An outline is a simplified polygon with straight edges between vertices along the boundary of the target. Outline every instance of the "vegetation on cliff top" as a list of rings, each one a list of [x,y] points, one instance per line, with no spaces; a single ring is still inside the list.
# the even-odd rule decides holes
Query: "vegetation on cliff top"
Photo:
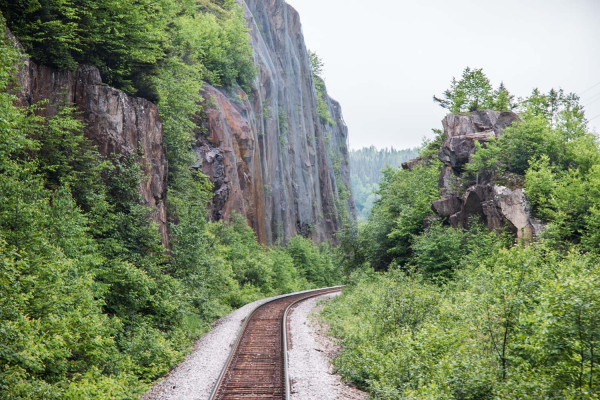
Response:
[[[478,110],[489,109],[493,109],[499,111],[508,111],[514,109],[517,105],[514,100],[514,96],[509,93],[502,82],[495,91],[482,69],[472,69],[468,67],[463,72],[460,80],[452,79],[451,87],[444,92],[442,98],[434,96],[434,102],[438,103],[441,107],[447,109],[452,113],[470,112]]]
[[[597,137],[587,132],[585,116],[576,96],[553,90],[544,95],[535,89],[530,97],[519,102],[522,121],[507,129],[499,139],[479,148],[466,168],[473,173],[485,169],[502,182],[510,174],[515,182],[522,182],[533,213],[547,225],[540,239],[529,246],[514,242],[514,238],[504,232],[489,232],[473,219],[470,230],[455,229],[434,218],[429,204],[438,197],[439,163],[436,156],[442,141],[438,139],[423,149],[424,162],[409,170],[386,169],[370,219],[353,234],[345,235],[342,247],[350,250],[346,259],[346,269],[354,271],[347,290],[324,310],[334,334],[343,340],[344,350],[335,363],[342,375],[368,391],[376,399],[597,399],[600,394],[600,365],[598,361],[600,338],[600,243],[597,235],[600,230],[600,148]],[[449,94],[456,88],[471,87],[462,81],[453,81]],[[491,93],[491,86],[484,83],[477,93]],[[471,186],[473,176],[466,173],[464,186]],[[463,103],[462,97],[456,104],[445,104],[451,109]],[[465,78],[470,80],[473,70],[467,70]],[[475,70],[476,76],[485,77],[480,70]]]
[[[252,51],[248,43],[247,30],[240,7],[232,0],[100,0],[1,0],[0,7],[9,27],[35,62],[61,69],[74,69],[81,63],[97,66],[107,84],[154,101],[158,99],[156,78],[173,67],[173,62],[196,68],[194,80],[202,79],[214,85],[248,85],[254,76],[254,66],[252,60]]]
[[[311,69],[316,90],[317,104],[317,113],[322,123],[329,125],[334,125],[334,123],[327,103],[325,83],[322,77],[324,64],[321,58],[314,52],[309,50],[309,59],[311,63]]]

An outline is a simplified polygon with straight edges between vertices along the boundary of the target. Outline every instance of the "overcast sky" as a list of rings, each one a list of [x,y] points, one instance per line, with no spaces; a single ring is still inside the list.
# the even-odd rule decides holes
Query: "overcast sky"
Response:
[[[441,93],[448,87],[453,76],[459,77],[464,67],[483,68],[495,87],[502,81],[512,93],[518,96],[527,96],[535,86],[546,92],[553,87],[580,94],[588,117],[591,126],[598,132],[600,125],[600,0],[309,0],[286,0],[300,13],[307,46],[318,53],[325,63],[325,78],[330,95],[341,103],[350,134],[351,148],[367,146],[404,148],[418,146],[424,136],[431,137],[430,128],[440,128],[445,111],[432,102],[432,95]]]

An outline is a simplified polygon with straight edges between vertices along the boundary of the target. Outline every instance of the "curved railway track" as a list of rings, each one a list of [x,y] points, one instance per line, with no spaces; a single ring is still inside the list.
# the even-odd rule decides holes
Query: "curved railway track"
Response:
[[[288,310],[297,303],[309,298],[339,291],[343,287],[335,287],[299,293],[277,298],[258,307],[247,317],[242,327],[228,359],[214,388],[209,400],[236,400],[240,399],[249,400],[289,400],[289,380],[287,374],[287,343],[286,322]]]

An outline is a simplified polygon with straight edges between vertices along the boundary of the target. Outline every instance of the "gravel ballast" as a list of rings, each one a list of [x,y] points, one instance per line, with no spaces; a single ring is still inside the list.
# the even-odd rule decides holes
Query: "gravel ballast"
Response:
[[[250,303],[215,322],[211,327],[211,331],[195,342],[191,353],[175,368],[164,378],[156,384],[143,396],[140,400],[204,400],[208,399],[221,371],[225,364],[244,320],[257,307],[273,298],[269,298]]]
[[[314,309],[318,309],[317,300],[330,298],[336,294],[316,297],[299,303],[289,314],[290,334],[291,343],[289,357],[290,376],[292,383],[292,400],[324,400],[345,399],[358,400],[366,399],[366,396],[360,397],[361,392],[342,383],[338,376],[332,375],[330,360],[340,350],[325,333],[325,327],[310,313]],[[235,342],[243,322],[255,308],[281,295],[248,304],[215,322],[208,333],[195,342],[191,352],[186,359],[142,396],[141,400],[204,400],[208,399]]]
[[[342,382],[340,376],[334,374],[331,361],[341,350],[327,334],[327,326],[318,320],[317,315],[322,308],[320,301],[330,299],[340,293],[336,293],[309,299],[300,303],[292,309],[289,315],[289,328],[291,344],[288,350],[289,374],[291,382],[291,400],[337,400],[341,399],[354,400],[362,400],[367,399],[367,394]]]

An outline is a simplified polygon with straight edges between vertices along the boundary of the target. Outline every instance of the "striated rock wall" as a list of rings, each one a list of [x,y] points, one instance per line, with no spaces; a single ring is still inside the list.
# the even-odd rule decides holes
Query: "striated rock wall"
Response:
[[[158,224],[163,244],[168,246],[168,237],[166,207],[167,179],[167,162],[165,149],[163,145],[163,131],[157,107],[145,99],[132,97],[119,90],[103,85],[98,69],[91,66],[81,65],[75,73],[68,71],[60,71],[44,66],[39,66],[25,58],[18,72],[18,81],[21,88],[18,101],[23,105],[31,105],[47,99],[47,106],[41,112],[47,115],[54,115],[62,103],[74,104],[81,113],[85,126],[85,134],[98,145],[100,153],[105,156],[113,153],[134,155],[142,167],[145,177],[140,184],[139,192],[145,204],[152,208],[154,221]],[[9,34],[10,38],[19,46],[17,40]]]
[[[235,211],[245,216],[263,244],[283,242],[299,233],[316,241],[331,239],[344,222],[355,217],[354,206],[351,196],[347,142],[348,132],[338,103],[324,94],[331,121],[322,121],[317,112],[317,94],[298,13],[283,0],[239,0],[248,24],[257,72],[256,80],[247,94],[239,88],[217,88],[205,85],[203,110],[205,117],[198,121],[200,128],[194,148],[197,158],[196,167],[208,175],[214,185],[214,196],[211,206],[211,216],[214,220],[228,219]],[[94,141],[104,156],[114,153],[134,154],[144,168],[146,179],[140,184],[140,193],[145,203],[152,207],[154,220],[158,223],[164,244],[168,245],[166,206],[167,166],[162,127],[157,107],[149,101],[131,96],[102,84],[98,70],[90,66],[80,66],[77,72],[59,71],[26,60],[18,75],[22,91],[19,97],[22,104],[32,104],[48,98],[46,113],[52,115],[62,102],[74,103],[82,114],[86,135]]]
[[[333,123],[324,122],[317,114],[317,94],[303,37],[298,13],[282,0],[248,0],[241,2],[249,28],[258,76],[248,94],[238,88],[232,89],[215,88],[207,85],[204,91],[204,109],[206,117],[201,123],[205,132],[198,136],[196,145],[197,165],[214,183],[214,195],[211,212],[213,219],[228,218],[234,211],[246,216],[262,243],[273,243],[286,240],[299,233],[318,241],[332,238],[346,218],[354,218],[354,208],[350,192],[347,141],[347,128],[343,120],[339,104],[326,96],[326,100]]]
[[[518,115],[512,112],[499,112],[487,110],[461,115],[447,115],[442,122],[446,138],[440,150],[439,159],[444,163],[440,177],[439,185],[444,197],[432,204],[433,210],[455,227],[467,227],[470,216],[479,216],[490,230],[507,227],[520,238],[528,240],[539,234],[540,226],[530,216],[527,202],[523,190],[519,188],[513,189],[493,183],[493,177],[482,172],[477,183],[463,191],[458,189],[456,182],[462,177],[462,169],[476,150],[475,141],[484,144],[493,137],[499,137],[506,127],[519,120]]]

